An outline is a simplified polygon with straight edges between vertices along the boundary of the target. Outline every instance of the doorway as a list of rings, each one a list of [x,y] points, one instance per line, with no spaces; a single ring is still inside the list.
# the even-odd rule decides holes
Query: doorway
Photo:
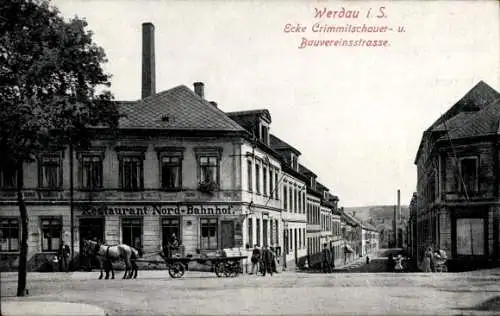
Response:
[[[234,222],[232,221],[222,221],[221,224],[221,228],[222,234],[221,239],[222,237],[222,249],[231,248],[233,248],[235,243],[234,234]]]
[[[83,240],[87,239],[90,240],[97,240],[103,243],[104,239],[104,233],[105,221],[104,217],[99,217],[95,218],[79,218],[79,236],[80,244],[79,249],[81,250],[83,246]],[[79,261],[80,266],[86,270],[99,267],[99,264],[96,258],[91,256],[88,256],[80,252]]]

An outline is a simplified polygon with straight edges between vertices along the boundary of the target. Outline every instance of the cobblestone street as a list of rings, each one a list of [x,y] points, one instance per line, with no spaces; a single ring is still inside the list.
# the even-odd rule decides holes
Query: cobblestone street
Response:
[[[261,277],[245,275],[234,278],[217,278],[214,274],[188,271],[182,279],[171,279],[166,271],[141,271],[137,280],[97,280],[98,272],[50,273],[32,273],[28,274],[30,296],[20,300],[29,301],[54,301],[90,304],[101,308],[110,315],[128,314],[141,315],[164,314],[349,314],[377,315],[414,314],[440,315],[471,314],[492,315],[500,313],[498,298],[500,294],[500,270],[488,270],[457,274],[440,274],[350,273],[314,274],[286,272],[271,276]],[[16,273],[2,273],[2,303],[19,300],[15,295],[17,277]]]

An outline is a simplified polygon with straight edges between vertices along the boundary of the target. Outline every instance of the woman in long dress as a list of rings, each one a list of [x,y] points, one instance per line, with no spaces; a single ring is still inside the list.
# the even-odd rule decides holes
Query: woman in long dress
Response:
[[[430,247],[428,247],[424,254],[423,262],[424,268],[424,272],[432,272],[431,266],[432,258],[433,260],[433,255],[432,248]]]

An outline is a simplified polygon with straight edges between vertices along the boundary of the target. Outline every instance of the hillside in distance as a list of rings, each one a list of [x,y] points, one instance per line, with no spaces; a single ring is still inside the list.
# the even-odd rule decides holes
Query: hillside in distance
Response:
[[[394,215],[394,205],[377,205],[373,206],[347,207],[343,208],[345,212],[352,215],[361,220],[372,224],[381,230],[383,227],[391,229]],[[401,205],[401,221],[406,222],[409,217],[409,207],[406,205]]]

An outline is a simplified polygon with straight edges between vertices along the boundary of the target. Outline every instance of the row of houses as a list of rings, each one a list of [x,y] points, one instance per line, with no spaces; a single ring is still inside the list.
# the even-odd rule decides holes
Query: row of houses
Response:
[[[499,135],[500,109],[500,93],[481,81],[439,118],[424,132],[415,160],[417,167],[417,189],[410,202],[410,217],[408,221],[408,250],[416,262],[420,262],[426,248],[430,247],[445,250],[449,258],[449,269],[454,270],[464,270],[499,264],[500,259],[500,139]]]
[[[284,268],[291,268],[318,261],[319,254],[325,245],[334,250],[336,262],[353,260],[354,255],[364,255],[377,248],[377,235],[373,228],[365,226],[338,208],[339,198],[317,181],[317,175],[299,163],[301,152],[271,133],[272,117],[267,109],[233,112],[223,112],[216,103],[206,100],[204,83],[196,82],[192,90],[183,85],[158,93],[155,89],[154,25],[143,23],[142,99],[119,102],[120,117],[118,129],[111,131],[97,126],[91,130],[91,145],[85,148],[52,146],[39,153],[34,162],[23,164],[23,192],[29,215],[29,269],[35,270],[57,253],[61,242],[70,245],[74,258],[78,257],[82,240],[96,238],[108,244],[125,243],[142,249],[145,255],[158,253],[174,232],[180,240],[186,255],[211,254],[221,249],[243,253],[255,245],[272,247],[280,258]],[[15,268],[19,252],[20,223],[16,195],[17,176],[9,166],[0,166],[0,262],[3,270]]]

